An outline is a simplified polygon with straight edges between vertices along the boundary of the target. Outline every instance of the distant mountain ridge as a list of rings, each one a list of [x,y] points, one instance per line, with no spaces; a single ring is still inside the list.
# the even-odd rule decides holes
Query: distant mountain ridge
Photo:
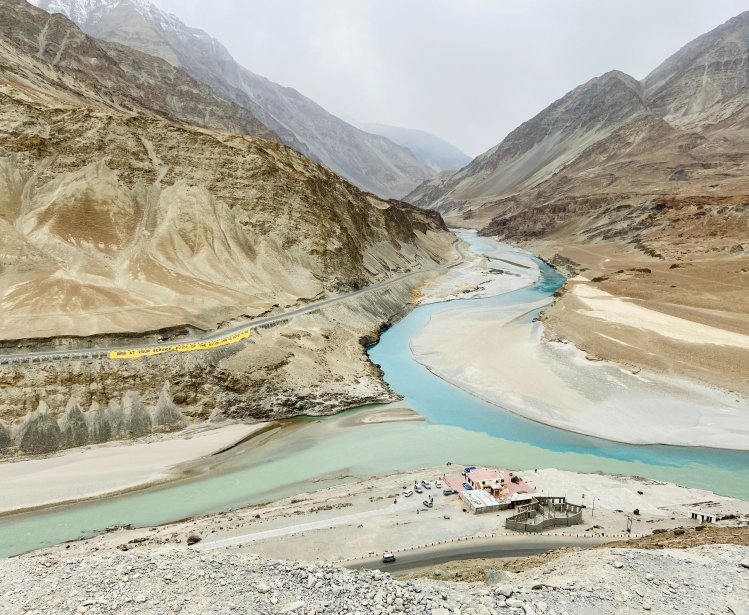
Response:
[[[165,12],[146,0],[32,0],[32,4],[50,12],[61,12],[74,21],[87,33],[97,38],[119,43],[164,59],[172,65],[182,68],[195,79],[210,86],[217,94],[248,109],[285,142],[345,177],[363,189],[385,197],[401,197],[434,174],[433,170],[416,158],[412,152],[384,137],[360,130],[331,114],[292,88],[283,87],[240,66],[219,42],[200,29],[190,28],[175,16]]]
[[[356,125],[366,131],[383,136],[400,145],[407,148],[423,163],[438,173],[445,171],[456,171],[470,162],[471,158],[455,146],[444,140],[426,131],[375,123],[367,123]]]
[[[491,234],[515,240],[555,237],[583,241],[616,237],[638,242],[659,222],[649,214],[652,203],[667,197],[677,203],[699,200],[737,204],[749,191],[749,181],[745,172],[749,157],[749,12],[745,12],[683,47],[640,82],[620,71],[611,71],[576,88],[510,133],[503,141],[455,173],[430,180],[405,197],[411,203],[439,210],[456,224],[469,224]],[[732,249],[727,237],[726,249]]]

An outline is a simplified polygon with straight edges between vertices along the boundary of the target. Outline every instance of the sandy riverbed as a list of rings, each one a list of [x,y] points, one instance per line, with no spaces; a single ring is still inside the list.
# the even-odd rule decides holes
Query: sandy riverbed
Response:
[[[471,241],[481,244],[484,254],[464,249],[465,259],[461,264],[453,268],[446,274],[430,282],[423,287],[418,295],[417,303],[421,305],[463,299],[488,297],[513,291],[530,285],[539,277],[540,272],[536,263],[530,257],[515,258],[515,253],[510,249],[490,239],[475,238]]]
[[[168,437],[130,442],[116,442],[70,450],[46,458],[0,463],[0,482],[3,486],[3,496],[0,500],[0,513],[47,506],[63,502],[104,496],[169,481],[180,474],[180,466],[225,449],[265,428],[269,423],[235,424],[190,430]]]

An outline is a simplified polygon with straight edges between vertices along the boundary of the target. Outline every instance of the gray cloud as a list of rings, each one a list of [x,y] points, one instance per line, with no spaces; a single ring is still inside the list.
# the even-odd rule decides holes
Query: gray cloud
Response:
[[[302,92],[332,112],[345,118],[419,128],[440,135],[474,156],[499,142],[508,132],[577,85],[611,69],[620,69],[640,79],[682,45],[749,7],[747,0],[269,0],[155,0],[158,5],[221,40],[238,61],[253,71]]]

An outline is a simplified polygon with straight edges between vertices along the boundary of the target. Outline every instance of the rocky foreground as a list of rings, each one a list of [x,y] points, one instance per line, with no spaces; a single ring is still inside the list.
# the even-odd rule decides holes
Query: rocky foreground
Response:
[[[255,555],[219,553],[205,556],[186,546],[124,552],[92,551],[75,545],[4,561],[0,569],[0,613],[81,613],[269,613],[425,613],[430,615],[509,613],[595,614],[649,612],[658,613],[746,613],[749,606],[749,547],[734,545],[711,545],[681,550],[596,549],[572,553],[520,574],[494,573],[488,583],[451,583],[429,580],[399,581],[381,571],[352,571],[325,563],[307,563],[264,560]]]

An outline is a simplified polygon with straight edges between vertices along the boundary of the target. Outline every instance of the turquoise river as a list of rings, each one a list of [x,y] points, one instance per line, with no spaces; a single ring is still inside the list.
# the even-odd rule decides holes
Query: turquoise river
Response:
[[[444,464],[449,461],[522,469],[548,467],[587,472],[599,472],[641,476],[705,489],[749,500],[749,453],[716,449],[626,445],[571,433],[531,422],[475,398],[436,377],[412,359],[408,341],[438,312],[467,307],[507,306],[532,302],[550,296],[564,279],[544,263],[537,262],[542,274],[533,286],[494,297],[454,301],[420,306],[382,335],[380,342],[369,350],[373,362],[380,364],[391,387],[405,398],[397,406],[409,406],[425,417],[425,421],[358,425],[355,415],[368,409],[356,409],[325,419],[302,418],[292,421],[288,428],[258,447],[253,440],[232,450],[227,461],[203,475],[117,496],[0,518],[0,556],[4,557],[102,531],[105,527],[119,524],[154,525],[288,496],[337,482],[353,481],[363,476]],[[481,252],[485,244],[474,236],[468,238],[473,250]]]

